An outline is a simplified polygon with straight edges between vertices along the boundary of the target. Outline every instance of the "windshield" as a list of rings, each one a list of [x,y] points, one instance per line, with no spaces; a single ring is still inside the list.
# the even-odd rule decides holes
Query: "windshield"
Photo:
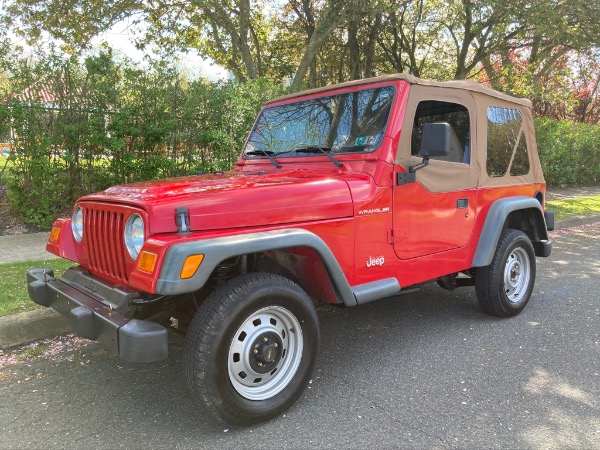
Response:
[[[265,152],[271,155],[297,156],[317,153],[321,151],[341,153],[352,152],[368,152],[376,150],[382,142],[394,94],[394,87],[386,86],[341,94],[333,95],[276,106],[264,109],[258,119],[245,147],[244,156],[254,158],[266,158]]]

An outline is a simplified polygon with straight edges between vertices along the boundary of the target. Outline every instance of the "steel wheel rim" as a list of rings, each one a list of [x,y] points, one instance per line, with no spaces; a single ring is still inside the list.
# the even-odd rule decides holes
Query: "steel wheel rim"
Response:
[[[299,322],[291,312],[280,306],[269,306],[254,313],[245,319],[234,335],[230,347],[228,357],[228,371],[231,384],[240,395],[250,400],[265,400],[273,397],[282,391],[291,381],[296,373],[302,359],[303,343],[303,335]],[[266,337],[269,343],[266,349],[262,348],[258,351]],[[262,359],[258,361],[256,353],[260,353]],[[271,362],[268,358],[275,354]],[[266,373],[264,368],[269,368]]]
[[[530,259],[528,254],[525,249],[518,247],[511,252],[507,259],[504,271],[504,290],[507,297],[510,302],[515,304],[520,302],[525,298],[529,285],[531,274]]]

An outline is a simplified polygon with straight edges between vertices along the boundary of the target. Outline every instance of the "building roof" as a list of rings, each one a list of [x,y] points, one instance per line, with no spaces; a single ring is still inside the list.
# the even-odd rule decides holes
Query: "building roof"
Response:
[[[34,82],[19,92],[14,93],[9,97],[22,103],[29,104],[37,104],[49,109],[54,109],[59,107],[60,102],[70,101],[76,104],[83,105],[89,103],[89,98],[83,94],[81,87],[77,86],[73,92],[69,92],[68,87],[64,80],[55,80],[46,78],[42,78]]]

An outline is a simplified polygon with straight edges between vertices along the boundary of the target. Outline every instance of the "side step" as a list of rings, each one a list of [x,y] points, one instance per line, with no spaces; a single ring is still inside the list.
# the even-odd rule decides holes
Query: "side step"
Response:
[[[363,304],[382,299],[419,291],[421,288],[415,288],[402,290],[401,287],[396,278],[389,278],[387,279],[379,280],[372,282],[366,283],[352,287],[352,291],[356,300],[357,304]]]

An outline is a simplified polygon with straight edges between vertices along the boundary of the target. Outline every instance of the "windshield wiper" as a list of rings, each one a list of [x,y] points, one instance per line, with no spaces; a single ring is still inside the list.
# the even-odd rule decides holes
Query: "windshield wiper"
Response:
[[[278,169],[282,167],[275,159],[272,155],[274,154],[274,152],[265,150],[250,150],[252,151],[247,151],[246,150],[245,155],[254,156],[266,156],[275,166]]]
[[[328,157],[336,166],[340,168],[343,167],[343,164],[330,154],[331,149],[318,146],[312,146],[293,150],[297,153],[321,153]]]

